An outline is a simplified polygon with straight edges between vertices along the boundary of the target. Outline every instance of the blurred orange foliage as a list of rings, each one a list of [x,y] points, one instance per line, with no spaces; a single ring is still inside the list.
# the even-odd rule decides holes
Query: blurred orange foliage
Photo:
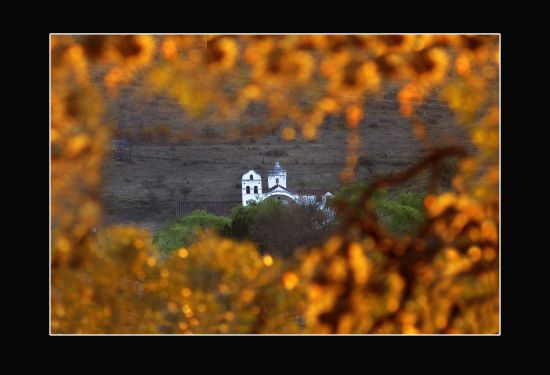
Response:
[[[51,328],[53,333],[499,333],[499,37],[494,35],[185,35],[149,36],[145,35],[79,36],[51,36],[51,190],[52,213],[51,265],[52,269]],[[389,83],[397,85],[401,113],[414,119],[416,136],[423,137],[422,120],[415,109],[428,95],[439,94],[469,131],[477,153],[470,155],[455,149],[436,149],[416,165],[397,175],[380,180],[362,194],[358,206],[336,201],[334,206],[344,222],[340,230],[321,248],[314,248],[285,265],[276,259],[261,257],[254,244],[237,242],[204,233],[188,250],[183,248],[163,260],[149,242],[147,233],[134,227],[114,227],[97,236],[92,231],[101,218],[101,207],[96,197],[101,181],[101,169],[110,139],[110,128],[101,121],[105,106],[120,87],[144,73],[153,89],[171,96],[193,116],[236,116],[257,100],[267,106],[271,120],[290,118],[306,140],[317,138],[326,115],[344,114],[348,136],[348,153],[342,181],[353,181],[358,158],[356,128],[361,125],[363,103]],[[462,158],[451,192],[429,195],[425,202],[429,218],[416,237],[395,238],[380,228],[368,202],[375,188],[398,184],[451,155]],[[103,68],[103,87],[91,84],[90,66]],[[280,134],[287,141],[299,136],[294,127],[285,127]],[[229,92],[220,89],[229,83],[235,88]],[[264,131],[271,131],[272,122],[266,122]]]

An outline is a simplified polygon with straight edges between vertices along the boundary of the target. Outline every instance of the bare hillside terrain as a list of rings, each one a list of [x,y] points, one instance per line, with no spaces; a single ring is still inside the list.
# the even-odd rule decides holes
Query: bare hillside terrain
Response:
[[[154,230],[176,215],[176,201],[217,201],[221,200],[236,201],[241,200],[240,177],[251,168],[261,174],[266,185],[266,173],[277,159],[288,172],[287,187],[291,189],[312,188],[337,189],[340,184],[338,175],[345,164],[347,132],[342,130],[343,122],[339,117],[325,120],[318,139],[313,142],[298,140],[290,142],[283,141],[277,131],[262,137],[246,137],[231,141],[214,137],[197,141],[131,140],[131,157],[117,161],[113,155],[105,164],[102,198],[105,210],[105,220],[107,224],[119,223],[139,225]],[[371,100],[365,106],[366,115],[359,129],[361,139],[360,164],[357,175],[358,181],[370,181],[374,176],[405,168],[423,155],[431,143],[437,145],[454,142],[466,144],[466,130],[458,125],[449,109],[436,98],[432,98],[420,107],[419,111],[427,122],[426,143],[414,138],[410,121],[400,115],[394,91],[388,89],[385,94]],[[178,105],[169,98],[151,94],[143,84],[138,82],[122,91],[109,109],[107,119],[117,130],[163,124],[174,129],[192,125]],[[404,189],[413,190],[421,188],[412,182]]]

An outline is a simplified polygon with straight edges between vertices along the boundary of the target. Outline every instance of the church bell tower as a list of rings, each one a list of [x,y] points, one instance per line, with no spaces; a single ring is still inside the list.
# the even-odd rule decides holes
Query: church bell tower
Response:
[[[287,175],[286,170],[283,169],[278,161],[276,161],[273,167],[268,173],[268,188],[271,188],[277,185],[281,186],[285,188],[286,188],[286,177]]]
[[[242,203],[244,207],[251,201],[259,201],[262,194],[262,183],[261,176],[253,170],[250,170],[242,176],[241,182],[242,194]]]

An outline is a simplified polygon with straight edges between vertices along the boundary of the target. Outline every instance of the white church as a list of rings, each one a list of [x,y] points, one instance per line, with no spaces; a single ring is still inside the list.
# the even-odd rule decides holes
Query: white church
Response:
[[[262,180],[261,175],[253,170],[250,170],[242,175],[242,204],[245,206],[253,202],[259,202],[269,198],[281,200],[286,203],[291,201],[304,204],[308,203],[313,204],[318,203],[320,208],[324,208],[328,199],[334,195],[328,191],[323,191],[316,189],[306,189],[294,191],[287,188],[287,172],[281,166],[277,160],[272,169],[268,172],[267,183],[267,189],[263,191],[262,186]]]

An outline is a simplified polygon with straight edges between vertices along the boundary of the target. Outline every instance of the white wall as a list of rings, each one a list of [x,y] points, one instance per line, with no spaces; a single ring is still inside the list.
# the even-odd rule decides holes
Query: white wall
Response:
[[[243,174],[241,181],[242,195],[242,202],[243,206],[246,206],[250,200],[257,201],[260,199],[262,192],[262,182],[260,174],[259,174],[252,170],[249,170],[247,173]],[[250,192],[248,195],[245,188],[250,187]],[[256,187],[258,192],[257,194],[254,194],[254,187]]]

